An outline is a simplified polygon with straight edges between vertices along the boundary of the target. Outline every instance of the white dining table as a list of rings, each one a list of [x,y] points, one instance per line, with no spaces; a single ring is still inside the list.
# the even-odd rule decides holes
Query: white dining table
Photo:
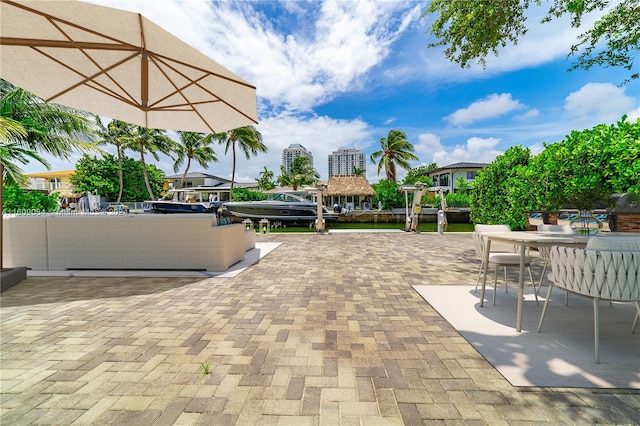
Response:
[[[579,248],[586,247],[590,235],[551,233],[543,232],[512,231],[508,232],[491,232],[481,233],[482,237],[486,239],[484,255],[484,277],[482,285],[480,300],[480,306],[483,307],[488,268],[490,250],[492,241],[505,243],[520,247],[519,281],[518,286],[517,310],[516,323],[516,330],[520,333],[522,326],[522,318],[524,291],[524,281],[525,255],[527,248],[534,247],[563,246],[571,246]]]

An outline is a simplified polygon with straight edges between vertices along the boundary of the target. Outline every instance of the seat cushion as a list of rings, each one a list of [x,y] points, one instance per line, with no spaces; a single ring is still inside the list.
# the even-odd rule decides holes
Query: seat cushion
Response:
[[[510,265],[520,265],[520,254],[512,253],[490,253],[489,258],[489,263],[494,263]],[[530,256],[525,256],[525,265],[530,264],[531,260]]]
[[[627,252],[634,251],[640,251],[640,235],[620,236],[614,236],[604,234],[606,235],[598,235],[591,238],[589,240],[586,247],[588,250],[609,251],[623,251]]]

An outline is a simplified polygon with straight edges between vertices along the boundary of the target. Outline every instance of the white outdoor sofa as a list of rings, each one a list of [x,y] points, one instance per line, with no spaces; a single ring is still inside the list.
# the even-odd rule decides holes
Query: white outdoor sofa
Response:
[[[636,313],[630,330],[634,334],[640,318],[640,236],[631,235],[623,237],[617,237],[609,235],[595,236],[589,240],[585,249],[581,249],[555,246],[551,248],[552,282],[543,309],[537,331],[541,331],[552,289],[557,287],[578,295],[593,298],[594,321],[595,362],[599,364],[599,300],[635,303]]]
[[[243,224],[220,224],[215,216],[206,214],[136,215],[39,215],[3,216],[3,264],[8,267],[25,266],[31,270],[56,271],[80,269],[103,270],[113,269],[132,270],[198,270],[216,272],[226,271],[232,265],[243,260],[245,252],[255,247],[255,231],[245,231]]]

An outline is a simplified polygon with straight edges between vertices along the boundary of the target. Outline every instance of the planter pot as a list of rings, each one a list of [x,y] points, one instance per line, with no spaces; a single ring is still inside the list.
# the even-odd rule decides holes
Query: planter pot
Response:
[[[599,219],[594,216],[590,210],[585,210],[580,212],[580,215],[571,220],[570,223],[571,228],[573,229],[575,233],[583,235],[594,235],[602,231],[603,223]]]

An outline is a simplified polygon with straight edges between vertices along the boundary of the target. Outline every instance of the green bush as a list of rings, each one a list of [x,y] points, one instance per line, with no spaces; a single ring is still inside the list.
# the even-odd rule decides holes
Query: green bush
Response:
[[[634,123],[627,122],[624,115],[616,125],[599,124],[592,129],[571,132],[563,141],[551,144],[544,142],[545,150],[536,156],[531,156],[529,150],[518,146],[510,148],[479,172],[471,192],[471,220],[475,223],[498,224],[508,224],[514,229],[525,229],[527,222],[527,213],[536,210],[557,210],[564,207],[585,208],[595,208],[603,203],[603,195],[630,192],[640,193],[640,118]]]
[[[54,212],[58,210],[57,198],[57,194],[47,195],[37,191],[32,191],[26,192],[16,184],[10,185],[4,187],[3,198],[3,212],[8,213],[33,212]]]
[[[450,193],[445,196],[447,207],[470,207],[470,195],[465,194],[461,193]]]
[[[257,191],[253,191],[246,188],[242,188],[234,187],[232,191],[232,195],[233,201],[259,201],[263,200],[267,198],[263,193]]]
[[[377,184],[372,185],[376,193],[372,200],[372,205],[377,206],[380,201],[384,210],[390,210],[393,208],[398,208],[405,207],[405,201],[403,195],[399,190],[399,184],[383,179]]]

